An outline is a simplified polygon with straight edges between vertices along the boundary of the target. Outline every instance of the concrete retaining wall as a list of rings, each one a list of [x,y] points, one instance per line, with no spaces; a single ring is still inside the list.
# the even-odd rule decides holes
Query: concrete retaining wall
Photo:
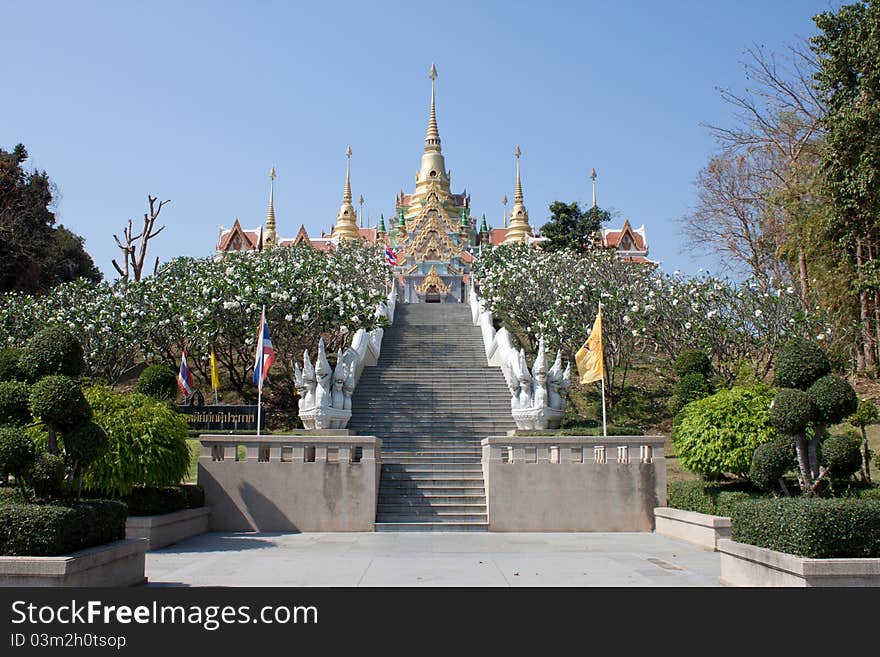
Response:
[[[728,539],[720,539],[717,544],[721,557],[721,583],[731,586],[755,587],[880,587],[880,558],[848,559],[810,559],[733,541]]]
[[[339,435],[327,436],[230,436],[202,435],[202,450],[198,471],[198,482],[205,490],[206,504],[211,507],[211,531],[374,531],[378,494],[381,441],[376,438]],[[247,459],[236,460],[238,445],[246,446]]]
[[[718,539],[730,539],[731,518],[666,507],[654,508],[656,533],[672,538],[688,542],[710,550],[716,550]]]
[[[125,539],[119,541],[78,551],[67,555],[47,557],[15,556],[0,556],[0,586],[39,587],[127,587],[145,583],[145,554],[148,542],[144,539]]]
[[[486,483],[489,531],[651,531],[654,527],[654,508],[666,503],[666,476],[662,437],[495,436],[483,440],[483,469]]]
[[[207,532],[209,528],[211,509],[206,507],[191,509],[186,509],[176,512],[150,516],[132,516],[127,519],[126,526],[126,538],[146,538],[148,542],[148,550],[158,549],[178,542],[190,537]]]

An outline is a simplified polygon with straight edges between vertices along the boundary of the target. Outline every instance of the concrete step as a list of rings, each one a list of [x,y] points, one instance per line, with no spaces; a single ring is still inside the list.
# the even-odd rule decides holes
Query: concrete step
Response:
[[[419,522],[428,521],[452,523],[469,522],[487,522],[487,513],[464,513],[460,514],[452,513],[420,513],[416,512],[398,513],[388,513],[386,514],[381,512],[377,514],[376,522]]]
[[[488,522],[427,522],[413,521],[411,522],[376,522],[375,527],[375,531],[380,532],[446,532],[477,531],[483,532],[488,531]]]
[[[482,476],[476,477],[468,476],[468,473],[460,473],[456,476],[433,475],[429,473],[419,473],[405,476],[397,476],[389,474],[382,476],[380,482],[380,490],[395,488],[443,488],[447,489],[473,487],[485,488]]]
[[[423,473],[427,472],[440,473],[466,472],[471,473],[475,472],[482,473],[482,464],[477,460],[469,462],[421,462],[393,463],[383,462],[381,466],[383,474]]]
[[[440,504],[479,504],[486,505],[486,500],[485,495],[471,494],[436,494],[431,490],[427,494],[397,495],[380,495],[378,502],[381,505],[407,504],[412,506]]]
[[[402,515],[418,514],[423,515],[431,514],[442,516],[461,514],[462,515],[486,515],[486,503],[471,502],[467,503],[443,503],[433,501],[413,504],[405,502],[379,502],[379,514],[386,517],[391,514]]]

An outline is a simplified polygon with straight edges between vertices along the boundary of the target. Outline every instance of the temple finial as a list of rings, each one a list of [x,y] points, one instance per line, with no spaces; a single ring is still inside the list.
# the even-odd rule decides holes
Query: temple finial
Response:
[[[274,207],[274,181],[276,177],[275,168],[273,164],[269,172],[270,182],[270,194],[267,213],[266,224],[266,231],[264,237],[264,247],[272,247],[276,245],[277,238],[276,227],[276,221]]]
[[[590,177],[592,181],[592,207],[597,209],[596,183],[597,175],[594,166],[591,170]]]
[[[352,200],[352,195],[350,181],[350,161],[352,153],[352,150],[349,144],[346,150],[347,161],[346,170],[346,176],[343,199],[344,203],[351,204]]]
[[[431,80],[431,104],[429,122],[425,140],[425,151],[441,151],[441,143],[436,119],[434,82],[437,76],[436,66],[432,63],[429,73]]]
[[[523,204],[523,196],[521,182],[519,160],[522,152],[517,144],[515,151],[516,163],[516,184],[514,200],[515,204]]]

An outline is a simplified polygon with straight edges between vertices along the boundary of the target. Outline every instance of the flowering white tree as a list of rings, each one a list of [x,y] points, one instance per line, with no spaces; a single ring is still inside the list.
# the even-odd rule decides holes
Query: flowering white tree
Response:
[[[84,345],[88,375],[105,377],[113,383],[140,360],[176,366],[181,350],[186,348],[191,369],[209,380],[209,351],[214,347],[220,369],[231,386],[248,397],[255,342],[261,309],[264,304],[277,358],[271,374],[293,385],[293,364],[306,348],[315,353],[319,336],[324,336],[330,350],[342,345],[359,328],[370,330],[376,326],[375,306],[384,299],[392,273],[378,249],[357,244],[343,244],[328,253],[304,245],[250,253],[231,253],[215,259],[177,258],[158,273],[140,281],[91,284],[78,281],[56,287],[44,298],[12,293],[0,296],[0,337],[7,346],[19,346],[42,325],[61,323],[73,329]]]
[[[561,348],[570,359],[581,346],[592,326],[601,300],[603,307],[603,331],[608,390],[612,401],[619,399],[635,356],[652,355],[670,364],[684,348],[700,348],[709,355],[719,375],[730,385],[746,369],[759,379],[767,379],[779,344],[791,335],[825,336],[821,313],[806,311],[792,288],[776,288],[767,281],[734,282],[706,274],[694,277],[665,273],[655,267],[622,261],[612,250],[581,254],[566,251],[550,253],[520,245],[485,250],[475,264],[474,275],[489,310],[532,351],[541,335],[551,346]]]

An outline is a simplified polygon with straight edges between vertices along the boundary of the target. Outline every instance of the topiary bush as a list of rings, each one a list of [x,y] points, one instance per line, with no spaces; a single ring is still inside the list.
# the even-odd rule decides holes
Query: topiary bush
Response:
[[[20,351],[15,349],[0,349],[0,381],[9,381],[24,380],[24,376],[19,366],[20,355]]]
[[[18,381],[1,381],[0,386],[0,425],[8,425],[23,426],[29,423],[32,419],[29,407],[29,388],[26,383]]]
[[[162,365],[151,365],[144,369],[138,378],[137,387],[137,392],[159,399],[168,400],[173,399],[178,389],[176,373],[166,366]]]
[[[779,481],[795,464],[792,446],[785,440],[776,440],[757,447],[753,455],[749,476],[750,480],[757,486],[766,491],[780,491]]]
[[[807,391],[816,410],[815,421],[827,425],[836,424],[857,410],[858,400],[855,392],[851,384],[840,377],[833,375],[826,375],[813,383]]]
[[[65,476],[65,469],[64,462],[61,456],[44,452],[40,452],[32,464],[26,475],[27,480],[31,485],[36,496],[42,499],[55,498],[61,496],[63,489],[63,484]]]
[[[32,387],[29,399],[30,410],[34,417],[38,418],[52,429],[62,432],[66,429],[70,429],[91,419],[91,410],[78,384],[72,379],[64,375],[45,376]]]
[[[79,502],[60,504],[5,504],[0,507],[0,555],[21,556],[55,556],[125,538],[125,527],[127,508],[123,502],[108,500],[91,500]]]
[[[778,392],[772,402],[772,406],[770,410],[770,419],[773,426],[780,434],[790,436],[803,435],[810,423],[814,421],[816,414],[816,410],[811,396],[802,390],[791,388],[786,388]]]
[[[707,379],[702,373],[692,372],[684,375],[675,385],[672,408],[674,414],[679,412],[687,404],[704,398],[708,396],[712,393],[711,387]]]
[[[0,426],[0,470],[7,475],[14,475],[24,495],[24,476],[34,461],[37,455],[34,443],[20,428],[8,426]]]
[[[849,434],[842,434],[829,437],[821,444],[821,462],[828,470],[831,477],[835,479],[847,479],[853,476],[862,467],[861,442],[860,437]]]
[[[672,438],[679,461],[689,470],[703,476],[718,477],[728,473],[745,478],[749,471],[754,451],[758,445],[774,440],[777,434],[770,422],[770,406],[774,393],[770,387],[757,384],[721,391],[711,396],[687,405],[680,413],[678,422],[673,431]]]
[[[731,518],[732,540],[808,558],[880,558],[880,501],[865,499],[821,499],[804,497],[742,501],[733,508]]]
[[[790,388],[805,390],[817,380],[830,372],[830,363],[826,354],[815,344],[802,338],[793,338],[785,343],[781,348],[777,356],[775,367],[774,386],[782,388]]]
[[[126,496],[136,485],[163,486],[178,484],[188,472],[190,456],[187,444],[188,426],[185,420],[166,403],[138,393],[122,395],[114,392],[107,386],[94,386],[85,393],[94,413],[94,420],[107,434],[109,442],[107,451],[87,468],[83,481],[86,489],[116,496]]]
[[[76,377],[83,373],[85,366],[83,349],[79,341],[73,333],[65,327],[59,326],[50,326],[37,333],[26,342],[19,359],[19,367],[23,375],[31,381],[35,381],[43,376],[59,374]]]
[[[674,371],[676,376],[681,379],[691,374],[699,374],[702,378],[707,379],[713,375],[713,370],[711,362],[707,354],[700,350],[683,350],[676,359],[674,365]]]
[[[732,507],[742,501],[761,494],[746,482],[708,482],[696,480],[671,482],[667,489],[667,503],[669,507],[713,515],[723,515],[728,516]]]

